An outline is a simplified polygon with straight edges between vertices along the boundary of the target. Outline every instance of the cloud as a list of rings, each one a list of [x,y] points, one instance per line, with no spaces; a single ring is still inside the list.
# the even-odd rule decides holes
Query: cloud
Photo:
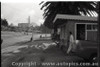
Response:
[[[29,13],[29,15],[34,15],[35,13],[34,9],[33,11],[32,9]]]
[[[39,19],[40,24],[41,22],[45,22],[44,21],[43,19]]]
[[[43,19],[39,19],[37,24],[39,25],[44,23],[44,20]]]
[[[7,20],[9,24],[12,23],[15,25],[18,25],[18,23],[27,23],[28,22],[28,18],[30,15],[31,22],[33,22],[37,24],[38,25],[39,25],[45,21],[41,19],[44,17],[42,16],[43,12],[44,11],[40,10],[41,5],[40,7],[39,4],[40,3],[34,3],[36,2],[32,3],[1,3],[1,17],[2,17],[6,19],[7,19]]]

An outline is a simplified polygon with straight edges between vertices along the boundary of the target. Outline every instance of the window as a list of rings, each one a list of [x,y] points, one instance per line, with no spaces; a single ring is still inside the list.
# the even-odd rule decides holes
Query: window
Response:
[[[65,25],[61,26],[61,29],[59,29],[60,34],[61,33],[60,37],[63,39],[64,39],[66,35],[65,34],[66,30],[65,32],[66,28],[65,30]]]
[[[97,24],[87,24],[87,30],[93,31],[97,31]]]
[[[60,34],[61,30],[62,29],[58,28],[57,33],[58,34]]]
[[[87,25],[87,30],[92,30],[92,26],[91,25]]]
[[[96,30],[97,32],[97,25],[93,25],[93,30]]]
[[[91,40],[95,41],[96,39],[97,28],[97,24],[95,23],[85,23],[87,24],[84,23],[82,24],[76,24],[76,39],[79,40]]]

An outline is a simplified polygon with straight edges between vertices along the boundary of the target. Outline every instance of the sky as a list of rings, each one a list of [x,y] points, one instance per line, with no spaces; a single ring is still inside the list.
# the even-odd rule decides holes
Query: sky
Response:
[[[3,18],[7,19],[7,20],[9,24],[14,23],[12,24],[17,26],[19,22],[20,23],[28,23],[28,18],[30,15],[30,22],[34,25],[38,25],[43,24],[44,20],[42,14],[43,16],[43,10],[40,10],[40,9],[42,5],[40,5],[38,4],[42,2],[40,1],[36,2],[26,2],[28,3],[24,2],[1,2],[1,18],[5,19]]]
[[[30,20],[33,25],[38,25],[43,24],[44,20],[42,14],[43,16],[43,10],[40,10],[40,9],[42,5],[39,5],[39,2],[40,4],[42,0],[0,0],[1,4],[1,18],[3,18],[7,19],[7,20],[9,24],[14,23],[12,24],[17,26],[19,22],[20,23],[28,23],[28,18],[30,15]],[[46,1],[48,0],[44,0],[42,1]],[[55,0],[51,0],[53,1]]]

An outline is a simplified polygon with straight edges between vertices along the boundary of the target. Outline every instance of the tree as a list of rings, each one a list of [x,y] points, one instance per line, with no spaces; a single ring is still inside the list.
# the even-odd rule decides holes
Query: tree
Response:
[[[44,33],[51,33],[51,29],[50,29],[43,24],[41,24],[40,27],[41,32]]]
[[[1,25],[4,26],[8,26],[8,21],[6,19],[2,19],[1,17]]]
[[[58,2],[53,2],[47,1],[49,2],[43,3],[43,2],[39,4],[41,5],[42,4],[41,10],[45,9],[44,10],[44,14],[43,15],[45,20],[44,25],[50,28],[53,28],[53,21],[57,13],[58,14],[63,14],[76,15],[82,15],[82,14],[86,15],[90,15],[91,16],[95,14],[93,13],[97,10],[96,9],[97,2],[60,2],[62,1]]]

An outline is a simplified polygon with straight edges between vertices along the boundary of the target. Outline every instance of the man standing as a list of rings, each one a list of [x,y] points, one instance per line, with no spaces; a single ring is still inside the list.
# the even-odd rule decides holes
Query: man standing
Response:
[[[70,33],[69,31],[69,46],[67,52],[68,55],[70,51],[72,51],[74,44],[74,38],[71,31]]]

